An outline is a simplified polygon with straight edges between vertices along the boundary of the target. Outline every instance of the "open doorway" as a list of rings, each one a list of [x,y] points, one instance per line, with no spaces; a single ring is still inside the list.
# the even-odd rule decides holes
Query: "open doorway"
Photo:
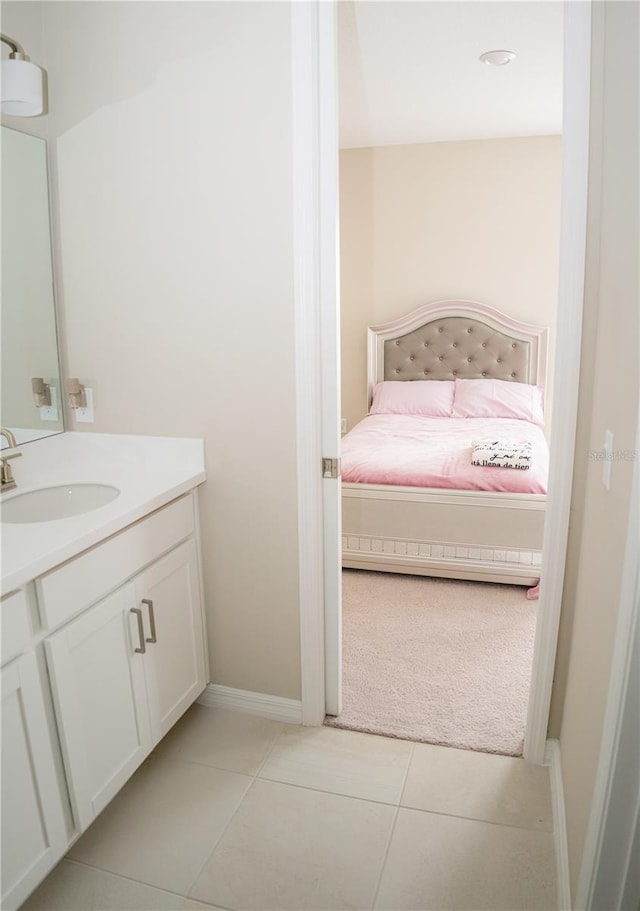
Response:
[[[340,416],[339,393],[337,245],[337,121],[335,5],[321,3],[297,5],[293,7],[294,131],[294,245],[296,272],[296,377],[298,392],[298,456],[302,723],[319,725],[327,712],[339,712],[341,695],[340,512],[340,483],[331,469],[338,460]],[[565,24],[562,207],[557,345],[561,352],[562,383],[556,383],[553,395],[554,426],[550,475],[553,489],[545,511],[545,537],[539,611],[524,752],[525,760],[543,763],[564,574],[577,406],[585,253],[589,110],[591,18],[589,5],[563,3]],[[318,483],[318,466],[322,461],[322,482]]]
[[[540,570],[550,436],[560,228],[562,96],[562,9],[559,4],[411,3],[341,4],[338,11],[340,130],[341,311],[343,462],[343,704],[341,713],[327,722],[336,726],[490,752],[522,755],[534,644]],[[510,47],[516,55],[496,55],[498,66],[485,65],[481,53]],[[474,458],[473,442],[493,442]]]

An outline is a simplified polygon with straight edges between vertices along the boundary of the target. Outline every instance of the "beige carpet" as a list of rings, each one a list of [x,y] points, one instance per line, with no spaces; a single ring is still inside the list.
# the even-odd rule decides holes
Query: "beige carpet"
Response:
[[[338,718],[326,717],[326,725],[485,752],[517,756],[522,754],[535,628],[537,602],[527,601],[523,587],[350,570],[343,570],[343,711]]]

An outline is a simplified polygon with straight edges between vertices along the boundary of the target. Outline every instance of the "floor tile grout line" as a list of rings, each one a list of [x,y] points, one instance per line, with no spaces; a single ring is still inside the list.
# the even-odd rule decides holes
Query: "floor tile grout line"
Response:
[[[311,785],[292,782],[271,778],[262,777],[255,780],[259,782],[277,784],[302,790],[324,793],[332,796],[341,797],[350,800],[355,800],[369,803],[373,803],[377,805],[397,807],[400,804],[394,800],[382,800],[369,797],[364,797],[353,794],[348,794]]]
[[[60,862],[65,861],[69,863],[107,874],[107,875],[143,886],[161,892],[184,899],[188,898],[187,894],[153,884],[143,880],[107,869],[94,864],[64,855]]]
[[[514,829],[521,831],[536,832],[553,835],[553,828],[549,829],[520,825],[513,823],[500,822],[457,814],[440,811],[421,808],[400,804],[399,808],[414,812],[449,818],[456,819],[505,828]]]
[[[402,800],[406,787],[407,781],[411,768],[414,757],[416,745],[413,741],[411,748],[408,761],[407,766],[403,780],[398,801],[398,806],[402,806]]]
[[[256,772],[254,778],[258,779],[264,767],[274,750],[278,742],[281,738],[285,732],[285,728],[283,727],[278,734],[274,739],[270,747],[265,755]]]
[[[400,805],[396,806],[393,820],[384,853],[378,877],[376,882],[376,886],[371,907],[372,911],[376,906],[382,881],[391,847],[392,842],[400,810]]]
[[[195,885],[207,864],[215,852],[238,812],[250,790],[258,779],[258,775],[274,748],[277,742],[285,731],[281,728],[256,771],[252,774],[221,768],[217,766],[173,755],[173,758],[167,750],[167,757],[181,762],[193,764],[215,769],[216,771],[229,772],[247,778],[251,780],[230,817],[195,876],[188,887],[185,894],[181,896],[185,900],[190,898],[190,893]],[[170,893],[179,895],[181,893]],[[137,879],[132,882],[139,882]],[[192,899],[198,902],[199,899]]]
[[[104,868],[89,863],[64,856],[60,862],[65,861],[74,865],[87,868],[120,879],[173,896],[180,898],[184,901],[188,900],[198,902],[204,906],[219,909],[222,911],[233,911],[233,909],[220,905],[213,906],[206,902],[203,902],[198,899],[191,899],[187,893],[177,892],[173,890],[158,886],[139,879],[119,873],[115,873]]]
[[[377,902],[382,881],[386,866],[397,821],[401,807],[401,802],[415,751],[415,744],[412,744],[411,749],[402,783],[398,800],[393,820],[378,877],[372,903],[372,911],[375,907]]]
[[[200,867],[196,875],[187,889],[186,898],[191,898],[190,893],[201,875],[204,869],[217,849],[240,809],[245,799],[249,792],[253,787],[257,779],[254,775],[253,779],[246,789],[230,817],[203,863]],[[193,898],[196,901],[200,901],[200,899]]]
[[[254,780],[257,773],[243,771],[243,772],[218,765],[214,765],[210,763],[198,760],[185,758],[180,756],[167,754],[165,757],[157,757],[162,758],[170,759],[173,761],[182,762],[216,770],[216,771],[229,773]]]

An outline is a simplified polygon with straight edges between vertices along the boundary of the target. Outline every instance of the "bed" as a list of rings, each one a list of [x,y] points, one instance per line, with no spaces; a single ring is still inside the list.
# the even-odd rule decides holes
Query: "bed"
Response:
[[[524,420],[370,414],[342,439],[342,538],[343,567],[535,586],[540,578],[548,451],[542,428]],[[548,329],[517,321],[480,302],[449,300],[426,305],[398,320],[368,329],[368,401],[370,410],[378,384],[402,389],[398,383],[408,383],[407,391],[421,388],[416,383],[422,380],[446,381],[430,385],[433,388],[454,387],[486,390],[499,386],[510,391],[506,383],[525,384],[516,391],[523,394],[527,386],[545,388]],[[535,454],[530,471],[470,466],[471,440],[488,437],[531,440]],[[447,443],[435,443],[437,472],[431,464],[424,471],[414,456],[421,438],[433,444],[448,434]],[[402,442],[405,434],[412,440],[410,454],[403,456]],[[499,381],[491,385],[465,384],[466,380]]]

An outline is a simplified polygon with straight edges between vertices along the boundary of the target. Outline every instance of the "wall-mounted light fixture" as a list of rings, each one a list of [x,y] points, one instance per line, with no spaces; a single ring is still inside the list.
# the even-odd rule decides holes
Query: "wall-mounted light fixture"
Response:
[[[85,387],[79,382],[78,378],[69,378],[67,381],[67,389],[70,407],[74,410],[86,407]]]
[[[44,109],[43,72],[41,68],[28,61],[22,47],[17,42],[1,33],[0,40],[11,48],[11,52],[8,58],[1,61],[1,97],[0,110],[3,114],[22,117],[36,116],[42,114]]]
[[[32,380],[32,390],[34,398],[34,402],[37,408],[46,407],[51,406],[51,388],[49,384],[45,383],[43,377],[34,377]]]

